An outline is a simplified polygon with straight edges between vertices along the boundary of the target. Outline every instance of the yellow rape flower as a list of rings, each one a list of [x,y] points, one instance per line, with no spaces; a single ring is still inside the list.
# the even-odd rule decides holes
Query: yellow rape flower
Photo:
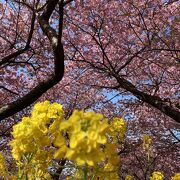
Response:
[[[61,105],[57,103],[50,104],[49,100],[44,102],[35,104],[34,108],[33,109],[31,117],[24,117],[21,122],[13,126],[13,130],[12,134],[14,138],[14,139],[10,144],[12,148],[12,152],[13,156],[16,160],[20,160],[22,154],[31,153],[35,152],[37,148],[42,148],[51,145],[52,141],[55,137],[51,136],[57,134],[58,130],[59,129],[55,126],[60,124],[61,118],[62,120],[64,116],[64,112]],[[51,135],[48,134],[51,133]]]
[[[61,104],[59,104],[56,102],[52,104],[51,104],[49,108],[48,107],[48,111],[47,114],[48,118],[60,118],[58,117],[63,118],[64,116],[64,112]]]
[[[152,173],[152,177],[150,177],[150,180],[163,180],[164,179],[164,175],[160,172],[158,171],[156,171]]]
[[[14,138],[10,143],[12,150],[12,157],[16,160],[20,171],[27,175],[31,179],[36,178],[36,177],[40,179],[44,177],[48,177],[47,169],[52,161],[55,148],[51,146],[56,137],[59,132],[59,125],[64,117],[64,112],[61,105],[57,103],[50,104],[49,100],[44,102],[36,103],[34,107],[30,117],[24,117],[21,122],[13,126],[13,130],[12,134]]]
[[[81,166],[86,164],[90,166],[94,166],[95,164],[104,160],[105,158],[105,156],[103,152],[98,148],[91,148],[86,139],[80,143],[80,141],[78,145],[76,148],[69,148],[65,156],[67,158],[76,162],[78,166]]]
[[[143,136],[143,149],[145,150],[149,150],[152,144],[152,139],[149,135],[145,134]]]
[[[106,179],[119,179],[118,172],[119,157],[117,153],[118,144],[114,139],[111,143],[107,141],[108,133],[109,132],[111,137],[113,133],[121,139],[123,138],[126,130],[126,124],[122,118],[114,118],[109,128],[108,120],[101,114],[93,112],[87,112],[75,110],[68,120],[65,120],[64,116],[64,112],[61,105],[57,103],[52,104],[48,101],[35,104],[30,117],[24,117],[21,122],[20,122],[14,126],[12,134],[14,138],[10,144],[12,148],[12,154],[17,163],[19,169],[22,174],[30,179],[50,179],[47,169],[51,163],[53,158],[60,159],[65,158],[73,161],[80,167],[85,165],[91,171],[101,162],[105,164],[100,167],[102,172],[100,177]]]
[[[126,132],[126,121],[125,123],[124,119],[120,118],[113,118],[113,119],[110,125],[110,133],[111,131],[110,135],[114,136],[118,135],[121,141],[122,140],[123,140],[125,132]]]
[[[50,105],[50,102],[49,101],[45,101],[43,102],[39,102],[34,105],[32,113],[32,116],[35,116],[39,114],[46,113],[47,113],[48,109]]]
[[[108,122],[106,118],[104,118],[102,114],[99,114],[94,112],[90,112],[78,111],[76,109],[68,120],[64,121],[60,124],[60,131],[62,132],[66,131],[68,133],[69,139],[69,147],[67,150],[65,157],[76,162],[78,165],[89,164],[87,165],[92,166],[96,163],[102,161],[105,157],[104,153],[100,149],[100,145],[106,143],[107,139],[105,134],[108,127]]]
[[[176,173],[172,178],[171,176],[171,180],[180,180],[180,173]]]

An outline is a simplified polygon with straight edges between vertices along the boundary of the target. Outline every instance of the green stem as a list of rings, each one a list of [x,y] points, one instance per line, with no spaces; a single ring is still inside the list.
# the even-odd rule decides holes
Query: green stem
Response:
[[[87,165],[85,165],[84,170],[84,180],[88,180],[88,170]]]

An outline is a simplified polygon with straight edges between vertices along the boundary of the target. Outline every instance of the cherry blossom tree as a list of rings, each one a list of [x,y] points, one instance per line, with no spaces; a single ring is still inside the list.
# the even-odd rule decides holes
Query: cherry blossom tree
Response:
[[[0,119],[3,124],[0,129],[4,130],[5,121],[8,129],[24,114],[28,114],[29,106],[39,99],[44,100],[58,101],[64,105],[67,117],[71,114],[74,109],[92,109],[101,112],[110,117],[114,115],[123,116],[127,119],[128,124],[127,145],[121,155],[125,157],[129,154],[128,160],[130,164],[121,168],[127,169],[143,161],[139,152],[139,140],[143,133],[149,133],[155,142],[154,165],[159,160],[168,162],[173,170],[169,174],[176,171],[176,156],[178,139],[176,129],[180,120],[179,87],[180,66],[179,51],[178,1],[160,0],[140,0],[136,1],[130,0],[60,0],[25,0],[8,0],[0,2],[0,43],[1,47],[0,54],[0,73],[1,77],[0,92]],[[134,159],[134,164],[129,159]],[[1,133],[6,134],[7,130]],[[171,158],[165,155],[170,154]]]
[[[1,88],[2,93],[9,94],[5,98],[5,104],[1,108],[1,120],[23,109],[34,102],[44,93],[60,81],[64,74],[64,63],[69,64],[68,60],[73,61],[72,67],[80,66],[79,71],[84,69],[85,71],[83,76],[85,80],[81,77],[82,84],[89,77],[89,85],[97,86],[101,88],[115,89],[121,93],[122,89],[133,95],[140,101],[150,105],[168,116],[178,122],[180,118],[179,111],[178,96],[178,77],[179,73],[178,44],[177,10],[178,2],[148,1],[140,1],[136,2],[132,1],[91,1],[87,2],[83,1],[78,2],[70,1],[25,1],[7,1],[1,3],[1,20],[2,24],[1,29],[1,42],[2,46],[1,55],[1,64],[3,77]],[[97,78],[99,79],[96,83],[90,82]],[[65,49],[65,58],[64,55],[63,44]],[[93,77],[88,75],[93,72]],[[177,71],[175,75],[171,72]]]

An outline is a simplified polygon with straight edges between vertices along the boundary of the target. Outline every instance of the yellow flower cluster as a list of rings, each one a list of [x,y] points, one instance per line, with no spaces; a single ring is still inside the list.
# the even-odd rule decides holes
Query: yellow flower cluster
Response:
[[[48,167],[52,160],[53,156],[53,151],[52,143],[56,135],[58,130],[58,126],[63,118],[64,113],[60,104],[56,103],[50,104],[49,100],[44,102],[35,104],[31,117],[24,117],[21,122],[13,126],[13,130],[12,134],[14,138],[10,143],[12,150],[12,154],[13,158],[17,161],[20,171],[19,173],[21,177],[26,176],[32,179],[35,179],[35,177],[40,177],[47,176],[46,172]]]
[[[122,119],[120,119],[121,125],[120,123],[119,130],[114,124],[110,127],[108,123],[108,119],[101,114],[90,112],[78,111],[76,109],[68,120],[64,121],[60,124],[60,132],[61,132],[55,141],[54,145],[60,148],[55,154],[55,158],[59,158],[59,159],[64,157],[75,162],[78,166],[87,165],[85,166],[96,167],[96,173],[95,177],[101,178],[110,177],[114,179],[118,179],[117,173],[118,169],[119,157],[117,151],[118,145],[116,141],[107,142],[109,141],[107,136],[112,134],[112,132],[115,133],[116,131],[120,134],[122,128],[121,137],[124,136],[125,131],[124,131],[126,124],[122,122]],[[62,134],[68,134],[68,142],[69,140],[68,146]],[[106,162],[100,169],[96,165],[100,162],[104,162],[102,161]],[[117,117],[115,123],[119,120]],[[79,172],[75,175],[79,176]],[[111,134],[108,134],[109,131]],[[111,131],[109,128],[111,127]],[[91,170],[92,172],[92,167]]]
[[[96,168],[96,170],[95,179],[106,180],[112,179],[117,180],[119,179],[118,173],[120,158],[117,151],[119,147],[118,141],[119,143],[119,138],[121,141],[124,136],[126,129],[126,124],[122,118],[114,118],[110,123],[110,124],[107,129],[106,133],[108,138],[107,137],[107,141],[105,145],[104,151],[106,159],[106,161],[103,166],[102,165],[100,169]]]
[[[71,160],[76,162],[77,164],[81,166],[86,164],[90,166],[94,166],[96,163],[101,161],[105,158],[103,155],[102,151],[99,149],[101,144],[105,144],[106,142],[106,138],[105,134],[107,127],[108,129],[108,124],[107,119],[104,118],[101,114],[97,114],[93,112],[87,112],[79,111],[75,110],[69,119],[61,123],[60,127],[60,131],[63,133],[64,132],[68,133],[69,143],[69,147],[63,149],[67,152],[64,152],[61,150],[62,146],[62,140],[59,143],[59,139],[62,139],[62,137],[57,137],[57,140],[55,141],[55,145],[60,147],[59,151],[55,154],[55,158],[60,158],[64,157]]]
[[[160,172],[158,171],[156,171],[152,173],[152,177],[150,177],[150,180],[163,180],[164,179],[164,175]]]
[[[107,177],[119,180],[117,172],[118,172],[119,156],[117,151],[118,147],[118,138],[122,140],[126,129],[126,124],[122,118],[115,118],[109,123],[108,119],[101,114],[93,112],[87,112],[75,110],[71,116],[66,120],[64,117],[64,112],[61,105],[57,103],[50,104],[49,100],[41,103],[37,103],[34,107],[30,117],[24,117],[21,122],[20,122],[14,126],[12,134],[14,138],[11,142],[12,152],[13,157],[17,162],[19,169],[18,176],[21,178],[27,177],[30,179],[43,178],[50,179],[50,176],[47,172],[47,167],[51,164],[53,159],[61,159],[65,158],[74,162],[78,169],[85,169],[88,171],[87,176],[93,171],[95,177],[102,179]]]
[[[145,134],[143,136],[143,149],[147,151],[150,150],[152,144],[152,140],[150,136],[151,135]]]
[[[119,137],[121,141],[122,140],[123,140],[125,132],[126,132],[126,121],[125,123],[124,119],[120,118],[116,118],[118,117],[114,118],[113,119],[111,122],[109,130],[110,128],[110,132],[108,132],[112,135],[111,136],[115,138],[115,137]]]
[[[30,117],[24,117],[21,122],[13,126],[13,130],[12,134],[14,139],[10,143],[12,150],[12,155],[16,162],[18,171],[16,177],[12,174],[8,174],[5,165],[5,161],[3,156],[0,152],[0,176],[9,179],[29,179],[33,180],[38,179],[52,179],[51,175],[48,173],[47,169],[52,163],[54,159],[67,159],[73,162],[77,172],[71,177],[67,177],[67,179],[92,179],[107,180],[111,179],[115,180],[119,180],[118,171],[118,167],[120,159],[118,153],[119,143],[123,140],[126,129],[126,122],[121,118],[115,118],[110,121],[101,114],[93,112],[88,112],[75,110],[71,116],[67,119],[64,118],[64,112],[61,104],[55,103],[52,104],[48,101],[35,104]],[[149,151],[152,143],[151,137],[148,135],[143,135],[143,145],[144,149]],[[152,175],[149,180],[163,180],[164,176],[161,172],[155,171]],[[170,178],[173,180],[180,180],[180,173],[176,173],[174,177]],[[128,175],[124,178],[127,180],[131,180],[132,176]]]
[[[95,172],[94,179],[105,180],[113,179],[114,180],[118,180],[119,178],[118,174],[118,170],[119,166],[120,158],[117,152],[118,144],[114,142],[110,142],[112,143],[106,143],[104,151],[106,159],[106,161],[99,167],[97,166],[93,169],[95,169]]]

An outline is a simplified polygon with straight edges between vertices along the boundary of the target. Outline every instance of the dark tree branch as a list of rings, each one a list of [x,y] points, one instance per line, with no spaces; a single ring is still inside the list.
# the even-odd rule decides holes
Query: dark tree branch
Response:
[[[18,93],[14,92],[3,86],[0,86],[0,89],[3,89],[13,94],[18,95]]]
[[[120,67],[119,68],[117,72],[118,73],[124,68],[131,63],[131,61],[141,53],[147,48],[145,47],[142,48],[142,49],[137,52],[131,57]]]
[[[161,48],[153,48],[146,51],[163,51],[176,52],[180,52],[180,49],[175,49]]]
[[[150,95],[137,89],[132,83],[127,80],[123,78],[122,78],[116,74],[112,75],[115,77],[117,81],[121,88],[122,88],[130,92],[139,99],[145,102],[161,111],[161,112],[165,114],[176,121],[176,122],[180,123],[180,112],[168,102],[165,100],[164,100],[157,96]]]
[[[27,94],[21,98],[7,105],[3,106],[0,110],[0,120],[2,120],[22,110],[33,103],[44,93],[59,82],[63,77],[64,73],[64,53],[63,46],[61,40],[62,35],[63,19],[63,0],[59,5],[59,13],[60,11],[59,18],[59,34],[57,34],[55,30],[49,25],[49,19],[53,11],[58,3],[58,0],[48,0],[47,5],[44,11],[40,17],[39,18],[39,23],[41,28],[44,33],[48,38],[51,44],[54,56],[54,65],[55,63],[54,69],[54,73],[46,80],[40,83],[33,89]]]
[[[36,15],[37,14],[33,13],[31,22],[31,26],[27,41],[25,47],[22,49],[18,50],[15,52],[5,57],[0,60],[0,66],[4,64],[9,62],[12,58],[15,58],[20,55],[26,51],[30,48],[30,45],[33,34],[36,17]]]
[[[66,0],[63,4],[64,6],[72,2],[74,0]]]

